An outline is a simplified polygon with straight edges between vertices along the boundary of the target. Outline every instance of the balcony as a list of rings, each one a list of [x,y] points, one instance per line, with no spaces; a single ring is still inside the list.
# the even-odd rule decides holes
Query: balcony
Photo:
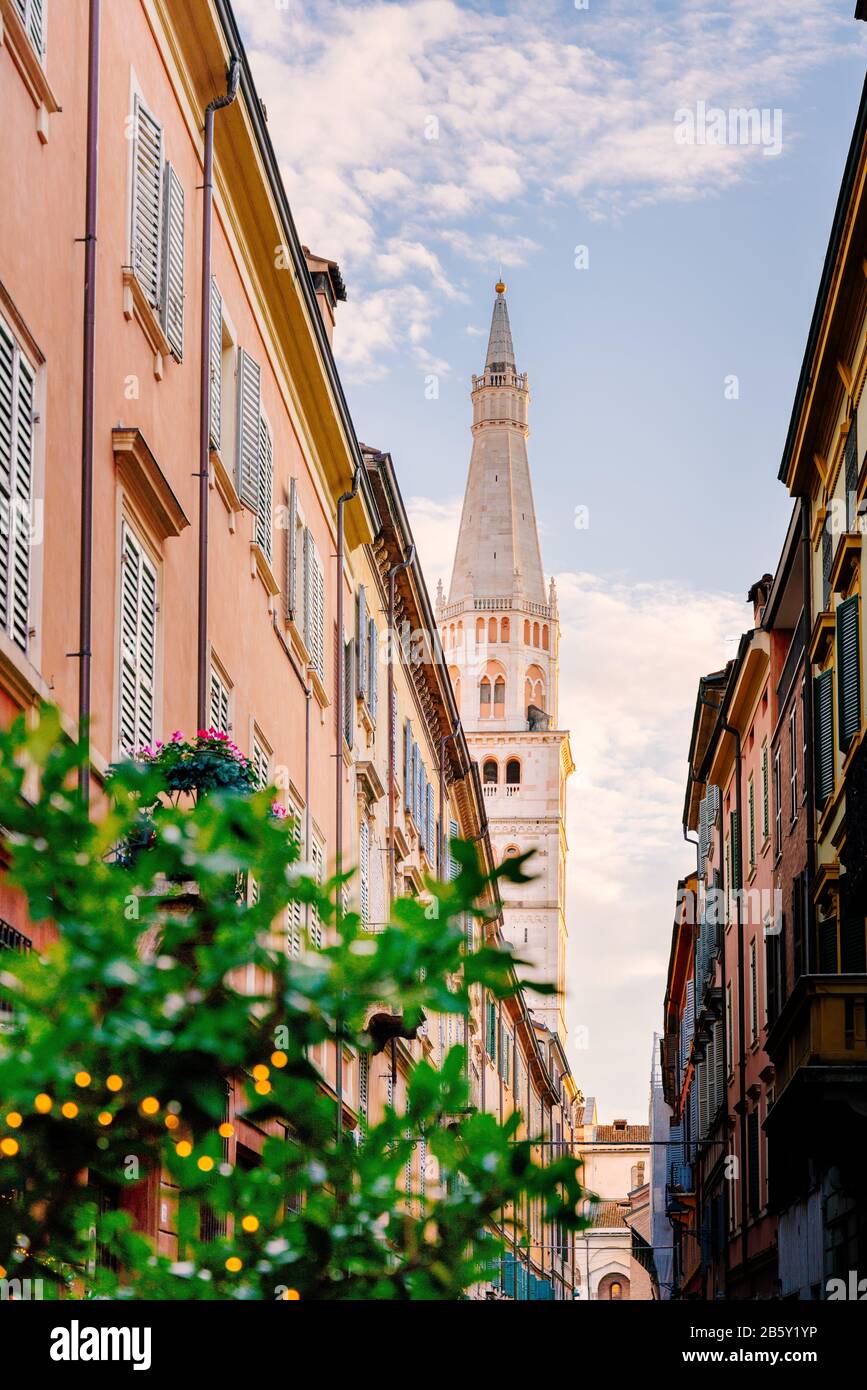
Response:
[[[768,1036],[767,1051],[776,1069],[776,1100],[768,1118],[768,1127],[777,1126],[788,1113],[795,1122],[806,1113],[803,1108],[805,1103],[831,1104],[845,1100],[867,1100],[867,974],[802,975],[780,1013]]]

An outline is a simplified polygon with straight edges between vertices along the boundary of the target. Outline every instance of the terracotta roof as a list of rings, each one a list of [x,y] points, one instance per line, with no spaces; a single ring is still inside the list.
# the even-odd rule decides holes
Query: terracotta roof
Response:
[[[599,1143],[648,1143],[650,1138],[650,1130],[649,1125],[627,1125],[623,1127],[612,1125],[597,1125],[595,1129],[594,1138]]]
[[[627,1223],[625,1219],[623,1205],[617,1202],[602,1202],[593,1205],[590,1214],[589,1223],[591,1228],[607,1228],[626,1227]]]

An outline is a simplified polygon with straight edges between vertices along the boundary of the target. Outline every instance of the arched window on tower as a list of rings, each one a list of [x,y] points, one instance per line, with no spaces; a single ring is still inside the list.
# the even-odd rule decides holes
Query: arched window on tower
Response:
[[[538,648],[540,644],[540,632],[539,623],[535,622],[533,625],[533,645]]]
[[[546,710],[545,697],[544,675],[540,667],[534,664],[528,668],[525,681],[525,708],[533,705],[544,712]]]
[[[525,645],[530,645],[531,638],[530,633],[531,632],[529,620],[524,619],[524,641]]]
[[[498,677],[495,682],[494,689],[494,718],[503,718],[505,714],[505,681],[502,677]]]
[[[501,620],[500,640],[504,643],[508,643],[510,639],[510,623],[507,617]]]
[[[542,646],[545,651],[549,651],[549,628],[547,624],[544,624],[542,631]]]
[[[521,782],[521,767],[519,759],[509,759],[506,765],[506,786],[519,786]]]
[[[483,769],[483,784],[486,786],[498,784],[499,776],[499,771],[497,762],[493,759],[489,759],[484,762]]]
[[[487,677],[483,677],[480,683],[479,690],[479,711],[480,717],[490,717],[491,709],[491,684]]]
[[[485,622],[484,618],[480,617],[476,619],[476,634],[475,632],[477,646],[483,644],[485,639]]]
[[[495,618],[491,617],[488,624],[488,639],[490,643],[496,643],[498,635],[497,626],[497,621]]]

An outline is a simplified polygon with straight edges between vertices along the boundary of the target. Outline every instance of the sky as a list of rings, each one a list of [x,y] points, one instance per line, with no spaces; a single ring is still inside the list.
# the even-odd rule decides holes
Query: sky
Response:
[[[677,880],[695,864],[681,827],[688,743],[698,677],[725,664],[753,619],[745,597],[752,580],[776,566],[791,506],[777,473],[839,185],[865,74],[867,25],[854,22],[852,0],[329,0],[233,0],[302,242],[340,263],[349,299],[338,307],[335,352],[358,436],[394,457],[430,590],[448,581],[470,451],[470,375],[482,370],[496,278],[504,277],[519,369],[528,371],[532,393],[530,455],[544,564],[557,581],[561,616],[561,724],[570,729],[576,769],[568,794],[568,1048],[578,1086],[596,1097],[600,1121],[646,1118],[653,1035],[660,1027]],[[726,114],[741,107],[762,113],[751,144]]]

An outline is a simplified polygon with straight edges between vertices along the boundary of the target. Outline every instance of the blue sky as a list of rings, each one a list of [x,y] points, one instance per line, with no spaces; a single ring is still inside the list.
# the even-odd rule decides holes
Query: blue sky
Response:
[[[723,663],[750,617],[744,601],[750,582],[776,563],[788,516],[788,501],[776,475],[839,184],[864,76],[867,26],[853,21],[854,0],[588,0],[588,9],[549,0],[464,4],[441,0],[313,4],[306,0],[234,0],[302,240],[341,263],[350,299],[339,307],[336,350],[358,434],[394,455],[431,587],[448,573],[470,448],[469,378],[482,364],[495,281],[502,265],[519,365],[531,374],[530,452],[545,565],[559,580],[562,622],[562,723],[569,724],[577,767],[569,798],[569,1002],[572,1060],[579,1085],[597,1096],[601,1119],[645,1114],[652,1033],[659,1025],[677,878],[691,866],[680,828],[687,742],[697,678]],[[674,112],[698,103],[782,111],[782,150],[770,158],[760,146],[682,146],[674,140]],[[578,505],[590,507],[590,528],[575,530]],[[725,399],[725,378],[738,376],[738,399]],[[589,267],[575,269],[575,247],[588,247]]]

